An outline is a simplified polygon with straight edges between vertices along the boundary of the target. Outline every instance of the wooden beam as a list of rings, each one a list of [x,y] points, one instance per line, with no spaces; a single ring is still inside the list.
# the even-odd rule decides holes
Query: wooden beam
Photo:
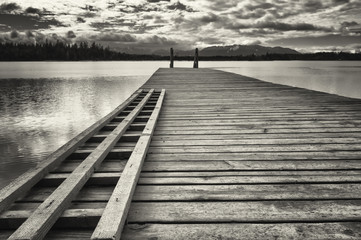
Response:
[[[128,161],[126,166],[116,186],[100,220],[91,238],[92,239],[120,239],[121,233],[129,211],[130,205],[139,177],[146,154],[153,134],[163,101],[165,93],[164,88],[160,95],[154,110],[131,156]]]
[[[174,66],[174,61],[173,52],[173,48],[170,48],[170,68],[173,68]]]
[[[120,138],[122,134],[126,131],[128,127],[145,105],[152,94],[154,90],[152,88],[143,99],[133,110],[109,135],[72,173],[45,201],[41,204],[25,222],[11,235],[9,239],[42,239],[50,229],[59,217],[64,211],[79,191],[84,185],[94,171],[101,163],[109,152]]]
[[[196,48],[195,51],[194,61],[193,68],[198,68],[198,48]]]
[[[49,156],[35,167],[26,172],[4,188],[0,190],[0,212],[4,211],[8,206],[37,183],[39,181],[50,171],[54,169],[75,150],[82,144],[88,140],[91,136],[103,127],[113,118],[118,115],[121,111],[125,109],[129,103],[133,101],[143,90],[138,90],[130,97],[126,101],[120,105],[110,113],[76,136]]]

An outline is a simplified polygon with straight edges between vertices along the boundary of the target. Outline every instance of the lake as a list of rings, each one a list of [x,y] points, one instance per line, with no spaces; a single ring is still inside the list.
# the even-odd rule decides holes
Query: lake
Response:
[[[116,61],[112,62],[0,62],[0,189],[12,180],[33,166],[73,137],[119,105],[137,89],[160,67],[168,67],[169,63],[165,61],[143,61],[133,62]],[[304,61],[245,62],[214,62],[200,62],[200,67],[208,67],[236,73],[272,82],[305,88],[357,98],[361,98],[361,61],[310,62]],[[175,67],[191,67],[193,62],[175,62]]]

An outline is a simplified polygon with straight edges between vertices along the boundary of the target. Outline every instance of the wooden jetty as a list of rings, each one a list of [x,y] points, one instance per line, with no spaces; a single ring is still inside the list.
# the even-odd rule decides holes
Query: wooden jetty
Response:
[[[189,69],[174,68],[159,70],[136,92],[125,102],[112,112],[65,145],[34,169],[26,173],[0,192],[0,239],[195,239],[361,239],[361,100],[354,99],[298,88],[270,83],[239,75],[210,69]]]

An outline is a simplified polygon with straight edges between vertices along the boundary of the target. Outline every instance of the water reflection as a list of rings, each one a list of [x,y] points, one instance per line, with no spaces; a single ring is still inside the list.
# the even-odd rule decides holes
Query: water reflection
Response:
[[[121,103],[136,90],[139,86],[145,82],[148,76],[125,76],[121,77],[107,77],[68,79],[0,79],[0,189],[21,173],[27,170],[91,124],[108,113]]]
[[[218,69],[256,78],[267,81],[277,83],[304,88],[355,98],[361,98],[361,62],[359,61],[277,61],[267,62],[229,62],[229,66],[213,66]]]
[[[168,67],[168,61],[158,62],[0,62],[0,188],[34,165],[91,124],[114,109],[147,80],[152,73],[159,67]],[[200,68],[212,67],[272,82],[295,86],[352,97],[361,98],[361,62],[313,62],[291,61],[275,61],[273,62],[200,62]],[[192,67],[192,62],[186,62],[176,61],[174,67]]]

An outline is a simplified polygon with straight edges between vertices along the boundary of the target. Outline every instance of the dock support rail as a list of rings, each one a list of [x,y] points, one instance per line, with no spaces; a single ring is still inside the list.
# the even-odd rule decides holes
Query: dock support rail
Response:
[[[139,177],[146,154],[149,147],[150,143],[162,105],[165,94],[165,90],[163,89],[160,95],[153,111],[136,145],[134,150],[127,163],[105,209],[95,230],[91,238],[93,240],[120,239],[124,224],[126,220],[132,199]]]
[[[40,163],[35,167],[26,172],[4,188],[0,190],[0,213],[4,211],[11,204],[18,198],[25,193],[39,181],[48,173],[57,167],[64,160],[76,149],[82,144],[88,140],[93,134],[106,125],[113,117],[117,115],[126,108],[128,104],[138,97],[142,93],[141,89],[137,91],[122,104],[110,113],[79,134],[67,143],[61,147],[52,154],[46,159]]]
[[[151,89],[141,101],[98,146],[70,175],[30,216],[10,237],[9,239],[42,239],[47,233],[56,221],[65,210],[73,199],[90,177],[91,175],[98,167],[118,141],[123,134],[145,105],[155,89]]]

